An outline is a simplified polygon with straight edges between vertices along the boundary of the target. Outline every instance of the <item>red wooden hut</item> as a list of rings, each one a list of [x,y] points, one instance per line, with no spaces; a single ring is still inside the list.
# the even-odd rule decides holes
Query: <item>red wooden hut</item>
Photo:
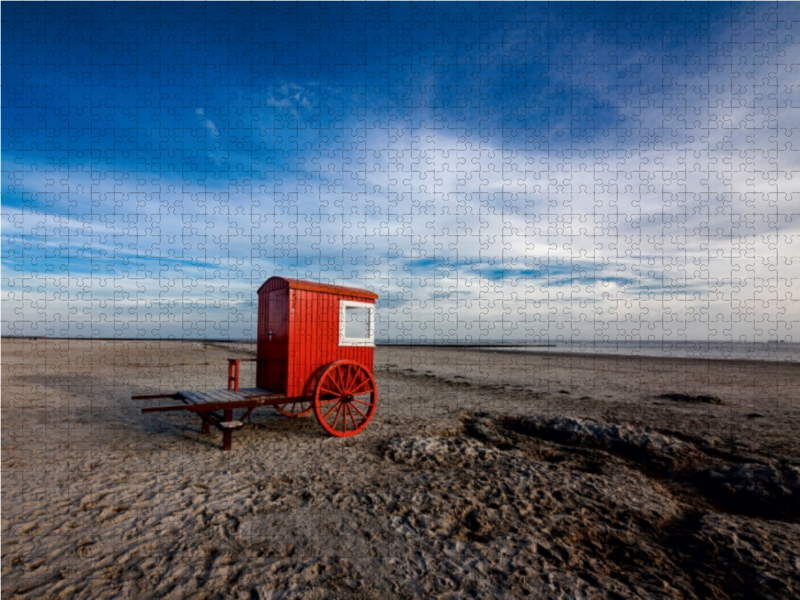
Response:
[[[368,290],[324,284],[275,276],[267,280],[258,290],[258,317],[256,387],[296,397],[311,395],[316,372],[333,361],[348,360],[361,364],[372,374],[374,365],[374,304],[378,296]]]

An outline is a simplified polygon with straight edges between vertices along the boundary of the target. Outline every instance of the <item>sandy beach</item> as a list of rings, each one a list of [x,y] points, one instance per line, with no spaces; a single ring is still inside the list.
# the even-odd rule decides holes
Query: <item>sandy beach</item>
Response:
[[[800,363],[654,358],[436,348],[377,347],[378,413],[362,435],[344,440],[327,437],[313,417],[290,419],[265,406],[234,437],[232,452],[221,451],[221,433],[203,436],[198,417],[182,413],[141,414],[141,408],[157,402],[133,402],[130,395],[225,387],[228,356],[253,356],[253,344],[177,342],[3,339],[2,348],[2,598],[454,598],[516,597],[577,598],[788,598],[800,595]],[[244,364],[243,379],[252,379],[252,367]]]

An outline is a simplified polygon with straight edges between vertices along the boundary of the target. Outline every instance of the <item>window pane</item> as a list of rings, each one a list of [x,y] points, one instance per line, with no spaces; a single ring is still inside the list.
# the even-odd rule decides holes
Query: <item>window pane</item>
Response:
[[[365,307],[345,307],[345,337],[349,339],[369,340],[370,336],[369,328],[370,322],[370,309]]]

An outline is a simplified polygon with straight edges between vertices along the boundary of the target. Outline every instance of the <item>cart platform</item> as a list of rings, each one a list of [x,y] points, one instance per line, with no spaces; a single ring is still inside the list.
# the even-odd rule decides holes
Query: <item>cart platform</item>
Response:
[[[238,391],[224,389],[220,389],[205,391],[179,391],[175,394],[180,399],[196,404],[211,403],[222,403],[233,402],[252,399],[254,397],[262,397],[279,396],[274,392],[259,388],[254,387],[252,388],[243,388]]]
[[[269,405],[282,405],[287,403],[286,395],[255,387],[256,388],[224,389],[201,391],[179,391],[172,394],[164,394],[133,396],[134,400],[172,399],[181,401],[181,404],[146,407],[142,409],[142,413],[180,411],[187,411],[197,413],[202,418],[202,433],[208,434],[212,425],[223,432],[223,450],[230,450],[232,443],[232,432],[243,427],[243,422],[257,407]],[[234,420],[234,409],[245,409],[244,413]],[[301,399],[291,399],[287,402],[293,405],[299,403]]]

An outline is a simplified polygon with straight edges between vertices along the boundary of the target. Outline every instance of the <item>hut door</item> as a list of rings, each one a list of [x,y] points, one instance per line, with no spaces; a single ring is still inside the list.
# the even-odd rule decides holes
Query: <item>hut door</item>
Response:
[[[267,371],[268,388],[275,392],[286,392],[287,386],[288,356],[289,310],[289,289],[280,289],[269,292],[268,313]]]

